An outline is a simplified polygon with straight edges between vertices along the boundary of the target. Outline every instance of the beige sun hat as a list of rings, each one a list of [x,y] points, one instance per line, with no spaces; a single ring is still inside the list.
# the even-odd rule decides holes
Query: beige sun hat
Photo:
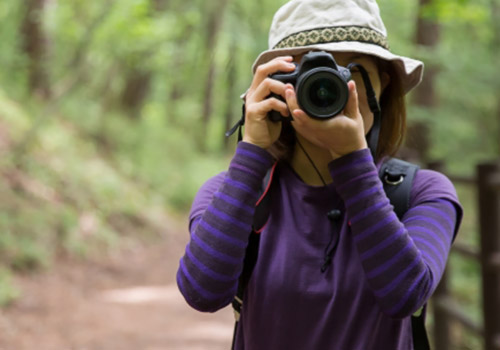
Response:
[[[424,64],[420,61],[391,53],[388,45],[386,28],[381,18],[379,8],[375,0],[291,0],[279,9],[275,15],[272,22],[269,35],[269,49],[260,54],[253,65],[253,71],[259,65],[279,56],[288,55],[297,55],[313,50],[321,50],[331,52],[352,52],[372,55],[393,64],[402,81],[405,92],[409,91],[419,84],[422,78]]]

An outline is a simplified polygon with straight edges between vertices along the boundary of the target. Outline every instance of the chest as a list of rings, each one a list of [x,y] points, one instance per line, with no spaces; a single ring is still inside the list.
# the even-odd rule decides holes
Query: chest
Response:
[[[334,196],[327,198],[302,197],[294,195],[292,191],[282,191],[273,196],[273,203],[268,224],[261,234],[259,255],[250,284],[259,297],[274,300],[278,299],[284,303],[294,303],[299,299],[303,301],[310,299],[310,303],[330,303],[334,300],[352,300],[353,295],[360,295],[366,287],[358,254],[354,245],[342,202]],[[327,213],[332,210],[337,210],[342,214],[335,220],[329,219]],[[321,271],[326,256],[330,252],[331,262],[325,271]],[[265,285],[265,289],[258,288]]]

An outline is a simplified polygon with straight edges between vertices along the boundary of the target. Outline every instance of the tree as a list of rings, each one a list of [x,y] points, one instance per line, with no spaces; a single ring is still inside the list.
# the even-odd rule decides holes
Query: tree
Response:
[[[225,102],[224,125],[224,131],[228,131],[231,126],[233,120],[234,112],[235,108],[234,107],[237,102],[237,96],[235,96],[236,74],[237,47],[236,43],[236,39],[233,37],[230,45],[228,62],[227,67],[227,78],[226,97]],[[228,143],[229,139],[224,136],[223,143],[225,148],[228,149]]]
[[[416,45],[424,49],[429,58],[439,45],[441,29],[439,22],[433,17],[429,16],[428,10],[435,0],[419,0],[419,7],[416,28],[416,34],[415,39]],[[439,68],[435,62],[426,62],[425,74],[421,83],[415,90],[412,95],[414,104],[422,108],[431,109],[435,109],[438,104],[438,97],[436,89],[436,79],[438,74]],[[409,125],[409,136],[406,142],[406,146],[410,151],[411,157],[426,162],[429,156],[430,140],[430,130],[428,124],[422,121],[415,121]]]
[[[129,68],[128,72],[126,74],[126,80],[121,96],[121,104],[132,118],[137,118],[140,111],[150,92],[150,85],[152,76],[152,72],[141,67],[139,63]]]
[[[47,4],[47,0],[27,0],[25,14],[21,26],[21,32],[23,40],[23,48],[29,60],[28,72],[29,80],[28,88],[29,92],[44,98],[49,98],[51,95],[51,88],[48,74],[46,68],[46,60],[48,52],[48,39],[46,34],[43,29],[42,21],[44,9]]]
[[[200,145],[202,150],[205,148],[208,126],[213,112],[214,94],[214,90],[217,66],[216,65],[215,54],[219,33],[222,26],[222,21],[221,16],[223,16],[228,0],[219,0],[215,3],[207,2],[208,10],[208,15],[205,29],[206,37],[205,42],[206,44],[204,50],[206,59],[208,60],[207,65],[203,103],[202,118],[202,135],[201,139],[202,144]]]
[[[145,102],[150,92],[151,88],[152,74],[151,70],[143,66],[143,62],[148,55],[143,52],[141,52],[133,59],[131,64],[127,66],[125,82],[121,95],[121,104],[132,118],[137,118],[141,109]],[[168,4],[166,0],[150,0],[149,4],[149,9],[146,20],[151,20],[157,13],[165,10]]]
[[[493,26],[493,30],[492,45],[493,55],[496,59],[496,63],[500,61],[500,5],[497,0],[490,0],[491,13],[491,17]],[[496,116],[497,130],[496,135],[500,135],[500,87],[497,83],[496,94],[498,96],[497,101]],[[497,148],[498,155],[500,158],[500,138],[497,138],[498,145]]]
[[[168,8],[169,2],[168,0],[152,0],[153,9],[157,12],[162,12],[166,10]]]

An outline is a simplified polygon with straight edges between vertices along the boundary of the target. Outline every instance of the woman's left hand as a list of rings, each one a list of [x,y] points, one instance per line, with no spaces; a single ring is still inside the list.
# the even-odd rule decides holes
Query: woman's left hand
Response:
[[[367,148],[363,119],[358,106],[358,96],[355,81],[348,82],[349,94],[349,98],[344,111],[340,114],[332,118],[324,120],[320,120],[309,117],[298,105],[294,89],[291,84],[287,84],[286,91],[286,101],[293,116],[294,121],[292,123],[296,131],[305,138],[317,146],[328,150],[334,159],[361,149]]]

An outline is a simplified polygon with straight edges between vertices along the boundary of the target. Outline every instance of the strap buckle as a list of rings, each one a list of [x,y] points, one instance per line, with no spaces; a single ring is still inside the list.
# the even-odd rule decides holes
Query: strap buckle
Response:
[[[404,175],[395,175],[388,173],[386,173],[384,177],[384,182],[389,185],[394,186],[396,186],[400,184],[404,181]],[[397,178],[395,177],[398,176]]]

